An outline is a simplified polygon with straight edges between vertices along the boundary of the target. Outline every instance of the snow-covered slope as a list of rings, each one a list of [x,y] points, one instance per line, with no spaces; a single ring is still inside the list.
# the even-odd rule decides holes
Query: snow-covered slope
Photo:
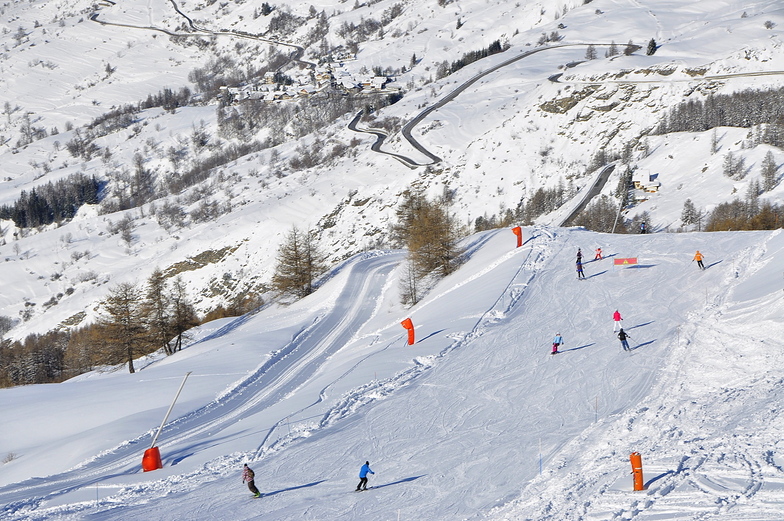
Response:
[[[308,40],[322,12],[330,25],[324,40],[330,49],[361,39],[344,28],[396,14],[387,25],[358,42],[357,59],[345,61],[338,70],[359,81],[377,67],[396,71],[393,84],[405,94],[399,102],[374,114],[378,120],[398,118],[400,125],[459,90],[463,84],[504,61],[510,64],[482,77],[422,121],[411,134],[443,162],[411,170],[393,158],[370,151],[371,138],[346,129],[351,113],[314,134],[243,156],[215,170],[207,181],[138,209],[106,214],[86,209],[72,222],[21,232],[9,220],[0,223],[4,283],[0,295],[0,313],[19,322],[7,336],[16,339],[50,330],[61,324],[89,323],[110,286],[122,282],[144,282],[155,267],[166,269],[202,253],[213,260],[182,274],[201,313],[244,293],[264,291],[272,271],[276,248],[292,225],[317,229],[320,243],[336,263],[357,252],[388,245],[387,228],[403,190],[418,186],[434,197],[449,188],[458,218],[466,223],[510,209],[542,187],[564,186],[577,196],[593,174],[585,170],[596,152],[620,153],[626,145],[637,144],[631,166],[659,176],[661,190],[629,211],[629,217],[647,210],[654,230],[678,229],[684,200],[689,199],[703,212],[746,192],[749,183],[760,178],[760,159],[771,149],[778,165],[784,161],[780,151],[764,145],[748,148],[745,129],[717,129],[721,154],[710,154],[710,133],[649,137],[643,147],[638,140],[665,116],[667,108],[683,100],[748,88],[781,86],[784,67],[780,32],[784,24],[780,1],[661,2],[613,0],[539,2],[464,0],[438,3],[385,0],[362,3],[331,1],[288,2],[268,16],[257,15],[258,6],[241,2],[171,2],[162,0],[91,3],[83,0],[68,3],[38,1],[9,3],[0,14],[3,47],[0,75],[3,111],[0,121],[0,204],[10,204],[25,190],[81,172],[113,181],[104,193],[111,194],[133,170],[136,156],[161,184],[238,141],[217,131],[217,103],[193,104],[169,112],[156,107],[140,112],[134,124],[94,139],[101,152],[90,159],[72,157],[66,146],[95,118],[167,88],[195,88],[189,74],[220,56],[247,67],[262,67],[274,53],[292,53],[290,44],[305,45],[302,60],[317,63],[322,43]],[[289,159],[315,146],[346,148],[350,152],[308,169],[291,169]],[[438,68],[498,40],[510,48],[438,79]],[[643,46],[653,37],[659,45],[656,54],[604,57],[612,41],[622,48],[630,41]],[[729,151],[745,157],[749,174],[740,181],[722,176],[723,154]],[[427,162],[398,132],[391,133],[383,149]],[[268,31],[274,15],[286,11],[307,21],[291,31]],[[154,211],[168,204],[184,209],[183,225],[162,226]],[[130,244],[107,230],[126,216],[134,220]],[[204,222],[188,216],[206,202],[215,204],[221,215]],[[309,65],[300,63],[285,70],[298,81],[309,78]],[[49,134],[22,146],[19,140],[30,127]],[[553,33],[559,34],[539,52],[514,61]],[[612,194],[623,168],[616,168],[603,193]],[[195,146],[193,136],[200,131],[208,136],[206,147]],[[782,184],[762,197],[779,203]],[[597,60],[584,60],[589,43],[596,46]],[[561,213],[542,217],[542,224],[560,223]],[[184,154],[178,164],[171,161],[171,149]]]
[[[205,326],[191,345],[171,357],[149,359],[139,373],[92,373],[62,384],[0,390],[0,447],[13,456],[0,473],[3,517],[10,519],[279,519],[669,519],[776,520],[784,506],[781,402],[784,235],[774,231],[616,236],[562,228],[524,228],[524,247],[514,248],[515,237],[506,229],[469,237],[467,262],[410,311],[397,305],[397,275],[402,253],[374,251],[348,260],[317,293],[287,308],[268,308],[256,314]],[[185,372],[192,374],[158,442],[164,461],[163,470],[141,473],[141,457]],[[573,263],[578,246],[586,255],[600,245],[606,259],[586,263],[587,281],[576,280]],[[647,491],[633,493],[628,454],[642,452]],[[253,466],[264,498],[253,500],[239,479],[243,461]],[[620,310],[634,350],[625,353],[612,333],[613,310]],[[371,461],[373,491],[355,495],[356,473],[365,459]],[[417,329],[417,343],[406,347],[400,320],[410,315]],[[556,331],[566,338],[560,354],[551,357],[549,342]],[[706,255],[704,273],[690,261],[696,248]],[[638,257],[637,267],[614,266],[613,259]]]

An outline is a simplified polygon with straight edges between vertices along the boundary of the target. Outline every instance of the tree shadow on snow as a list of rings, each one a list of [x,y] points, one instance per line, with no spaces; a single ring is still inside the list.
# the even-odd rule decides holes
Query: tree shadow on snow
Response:
[[[294,486],[267,493],[262,493],[262,497],[266,497],[275,495],[281,493],[305,488],[312,487],[327,481],[328,480],[322,480],[302,485]]]
[[[655,342],[655,339],[653,340],[639,344],[631,348],[631,351],[633,351],[645,346],[649,345]]]
[[[656,321],[650,321],[645,323],[644,323],[625,328],[627,331],[633,329],[643,327],[651,324],[655,322]]]
[[[426,475],[418,475],[420,476],[415,476],[401,479],[397,481],[383,484],[379,485],[373,485],[372,488],[376,489],[400,484],[413,481],[425,476]]]
[[[559,350],[559,353],[561,353],[578,350],[595,345],[595,343],[589,343],[591,344],[587,344],[580,346],[568,349]]]

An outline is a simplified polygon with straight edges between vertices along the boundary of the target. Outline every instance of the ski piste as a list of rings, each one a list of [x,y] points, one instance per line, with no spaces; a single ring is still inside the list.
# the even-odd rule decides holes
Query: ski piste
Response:
[[[462,484],[475,487],[483,510],[502,494],[518,499],[519,515],[509,514],[507,518],[566,520],[563,490],[577,490],[593,513],[600,503],[626,513],[622,498],[627,462],[603,451],[609,439],[636,444],[646,451],[654,448],[662,473],[674,469],[652,485],[647,499],[655,506],[639,505],[653,514],[656,504],[666,507],[669,493],[695,474],[678,471],[684,445],[697,454],[701,470],[721,470],[710,452],[728,437],[709,439],[705,451],[691,441],[702,427],[689,415],[688,404],[667,391],[680,371],[688,371],[687,389],[693,379],[701,386],[711,386],[711,379],[689,368],[691,360],[702,361],[702,351],[732,344],[732,349],[744,349],[744,359],[775,350],[758,348],[750,354],[741,334],[732,332],[739,325],[720,322],[714,312],[727,313],[727,284],[756,298],[744,281],[756,282],[754,270],[761,270],[760,251],[777,247],[766,233],[752,233],[731,239],[727,234],[652,236],[645,252],[654,267],[646,270],[619,270],[594,277],[591,291],[579,291],[564,268],[570,260],[558,254],[563,248],[596,236],[579,230],[558,230],[538,259],[539,270],[532,269],[525,250],[505,250],[501,233],[480,236],[488,249],[479,246],[457,276],[436,287],[417,312],[424,341],[410,348],[399,348],[403,334],[395,318],[385,320],[396,327],[389,333],[375,323],[355,336],[364,340],[339,375],[349,381],[355,376],[347,371],[375,352],[390,355],[399,351],[397,380],[381,374],[381,362],[339,391],[322,383],[324,404],[330,403],[324,426],[292,422],[292,437],[286,438],[287,422],[280,424],[269,440],[275,450],[263,452],[257,478],[260,483],[280,482],[283,490],[305,486],[306,494],[272,494],[264,500],[285,513],[279,519],[305,519],[314,501],[335,492],[341,507],[355,507],[345,519],[357,521],[380,505],[390,512],[400,508],[405,518],[416,518],[407,503],[412,497],[431,519],[446,519],[457,510],[461,519],[476,515],[477,510],[460,507]],[[114,472],[124,483],[137,483],[96,506],[78,504],[104,477],[86,472],[97,467],[75,468],[74,494],[56,488],[45,498],[21,500],[2,514],[10,520],[43,519],[49,512],[46,500],[62,519],[75,519],[79,512],[100,511],[96,518],[111,516],[110,509],[122,499],[124,520],[160,519],[155,510],[169,512],[165,520],[174,520],[205,497],[211,497],[210,508],[230,507],[237,497],[237,470],[254,455],[238,451],[255,437],[236,435],[259,432],[252,418],[244,415],[227,443],[219,436],[167,441],[166,433],[178,432],[176,424],[168,424],[163,433],[164,469],[143,476],[138,470],[139,453],[134,453],[132,464],[137,473]],[[337,463],[333,454],[368,450],[369,443],[383,454],[384,475],[393,482],[422,475],[413,488],[404,481],[371,498],[352,498],[340,491],[348,476],[354,477],[355,461]],[[701,281],[685,268],[678,250],[686,251],[696,239],[725,252],[724,261]],[[608,313],[618,305],[629,311],[626,320],[635,336],[634,372],[606,334]],[[269,332],[260,330],[258,315],[233,322],[218,336],[221,357],[228,353],[232,341],[248,350]],[[538,352],[556,327],[570,338],[570,344],[583,346],[558,363],[538,363]],[[652,412],[659,403],[687,419],[664,440],[646,436],[645,431],[658,432]],[[485,483],[484,476],[497,465],[496,448],[510,449],[507,458],[520,469],[512,484]],[[547,395],[586,396],[581,412],[562,407],[555,418],[540,388],[545,380]],[[526,462],[536,461],[538,433],[525,432],[533,417],[540,423],[545,440],[542,477],[527,470]],[[440,487],[432,468],[461,469],[455,487]],[[254,402],[258,387],[235,385],[221,397],[238,390],[237,402]],[[628,237],[610,237],[608,252],[641,247]],[[539,400],[540,409],[510,415],[523,395]],[[468,466],[457,455],[460,443],[470,442],[478,457]],[[201,445],[209,442],[228,457],[209,460]],[[13,485],[0,488],[0,503],[11,494],[27,492]],[[365,284],[367,280],[361,270],[345,275],[349,283]],[[155,364],[139,373],[148,381],[161,376]],[[496,305],[489,305],[481,290],[490,286],[498,297]],[[556,506],[555,513],[539,515],[543,497]],[[781,278],[774,262],[768,262],[767,281]],[[122,383],[128,375],[106,381],[119,382],[117,402],[125,405]],[[482,446],[490,423],[496,449]],[[767,472],[762,459],[753,474],[760,484]],[[742,455],[754,462],[758,438],[745,438],[756,445]],[[309,316],[308,323],[327,321],[321,309]],[[709,402],[725,412],[733,402],[723,394],[724,402]],[[184,353],[193,356],[210,341],[187,348]],[[51,486],[48,479],[43,478],[27,483],[35,487]],[[425,349],[430,341],[440,344],[432,357]],[[753,424],[760,434],[773,435],[764,424]],[[499,392],[513,391],[515,400],[499,399]],[[520,278],[508,276],[520,265],[526,265]],[[353,318],[356,310],[341,308],[346,321]],[[598,396],[597,423],[593,422],[593,399]],[[395,442],[406,461],[389,452]],[[467,423],[466,411],[475,411],[475,422]],[[764,310],[755,301],[749,300],[752,312]],[[592,464],[576,466],[583,453]],[[74,383],[56,388],[73,394]],[[508,284],[501,293],[499,269]],[[762,377],[755,384],[774,391]],[[388,337],[398,343],[383,352]],[[191,462],[209,461],[203,471]],[[580,469],[592,482],[570,472]],[[550,450],[550,440],[564,449]],[[349,293],[333,299],[358,298]],[[415,357],[417,364],[411,368],[405,364]],[[563,471],[558,465],[562,460],[569,465]],[[440,411],[435,425],[432,410]],[[400,423],[401,412],[411,417]],[[536,496],[537,503],[521,503]],[[334,375],[324,382],[338,381]],[[328,459],[325,448],[334,452]],[[572,432],[565,436],[563,425]],[[91,442],[98,437],[85,435]]]

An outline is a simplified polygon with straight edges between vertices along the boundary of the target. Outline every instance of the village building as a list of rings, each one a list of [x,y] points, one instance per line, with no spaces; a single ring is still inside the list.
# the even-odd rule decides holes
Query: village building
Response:
[[[647,172],[636,172],[632,178],[632,184],[637,192],[635,195],[635,199],[640,200],[645,200],[648,198],[648,194],[658,193],[662,183],[658,179],[659,173],[651,174]]]

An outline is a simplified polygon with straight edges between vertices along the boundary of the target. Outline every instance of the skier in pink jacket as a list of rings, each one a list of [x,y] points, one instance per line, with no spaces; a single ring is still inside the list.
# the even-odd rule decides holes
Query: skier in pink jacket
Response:
[[[613,314],[614,326],[613,331],[615,332],[621,329],[621,323],[623,319],[622,319],[621,315],[617,309]]]

